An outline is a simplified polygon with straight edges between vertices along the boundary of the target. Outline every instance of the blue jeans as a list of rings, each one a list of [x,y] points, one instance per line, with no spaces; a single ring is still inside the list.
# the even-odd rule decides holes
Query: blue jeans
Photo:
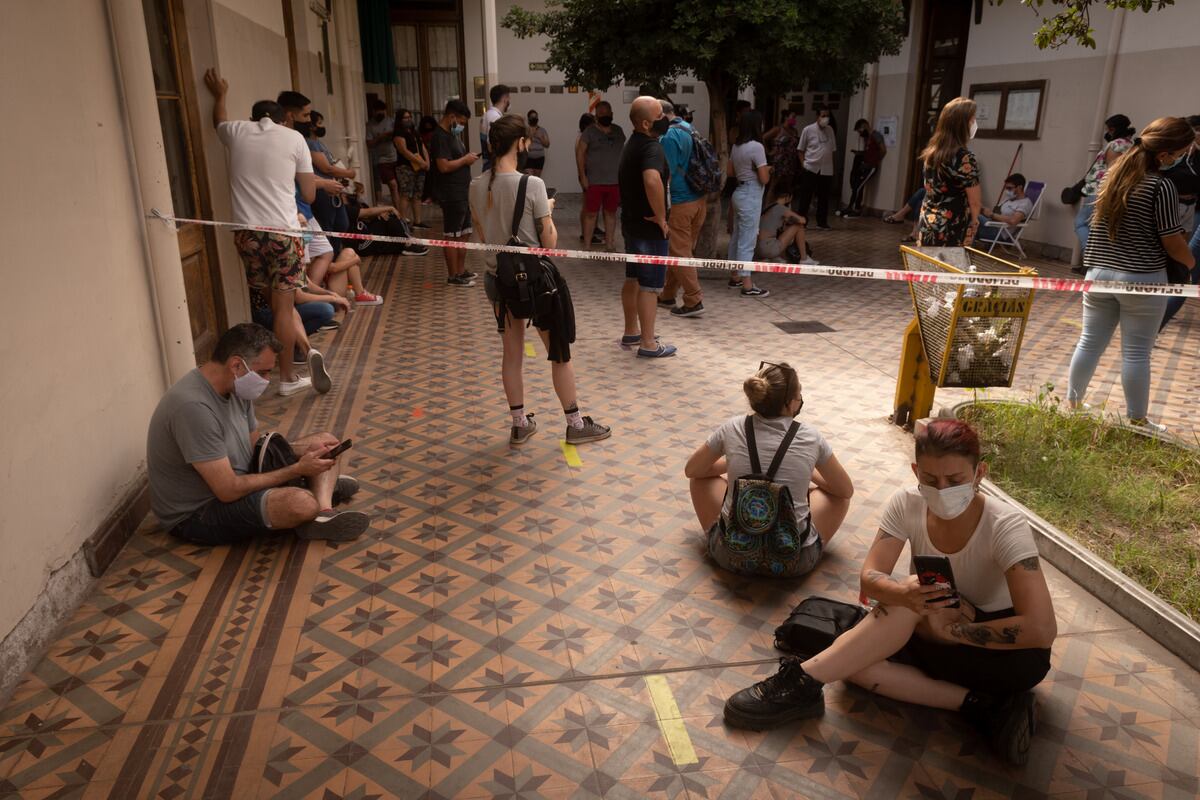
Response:
[[[752,261],[757,243],[762,207],[763,188],[756,180],[739,184],[732,197],[732,202],[735,215],[732,233],[728,249],[728,259],[738,261]],[[751,270],[739,270],[738,274],[744,277],[752,274]]]
[[[626,279],[637,279],[641,291],[660,293],[664,287],[667,270],[667,266],[631,261],[626,261]],[[625,237],[625,242],[628,252],[633,255],[669,256],[669,243],[667,239],[641,239]]]
[[[1085,251],[1090,230],[1090,224],[1096,198],[1085,196],[1080,201],[1079,209],[1076,215],[1074,224],[1076,234],[1081,246],[1081,253]]]
[[[926,194],[926,189],[921,185],[905,203],[909,210],[906,214],[905,219],[910,219],[915,220],[920,211],[922,205]]]
[[[307,335],[313,335],[323,325],[330,321],[334,315],[335,309],[330,303],[318,302],[297,303],[295,309],[299,314]],[[273,312],[268,308],[266,309],[252,309],[252,321],[270,330],[273,329]]]
[[[1122,380],[1128,419],[1145,420],[1149,404],[1151,354],[1167,301],[1164,296],[1118,295],[1088,291],[1083,298],[1083,330],[1070,364],[1068,387],[1068,400],[1081,403],[1100,359],[1119,323],[1121,330],[1122,364]],[[1092,268],[1087,271],[1087,279],[1152,284],[1166,284],[1165,270],[1149,273],[1135,273],[1106,269]]]
[[[1191,284],[1200,284],[1200,215],[1197,215],[1196,222],[1189,244],[1189,248],[1196,263],[1191,272]],[[1160,328],[1164,327],[1182,308],[1186,299],[1174,297],[1169,299]]]

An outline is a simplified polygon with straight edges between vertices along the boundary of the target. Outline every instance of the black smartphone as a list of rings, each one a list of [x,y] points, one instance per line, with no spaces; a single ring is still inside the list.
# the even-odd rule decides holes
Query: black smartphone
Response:
[[[558,192],[555,188],[547,188],[546,193],[547,191],[547,198],[553,200]]]
[[[337,457],[352,446],[352,440],[348,438],[337,445],[327,452],[322,458],[329,459],[333,459]]]
[[[949,559],[945,556],[918,555],[913,557],[913,562],[920,584],[925,585],[937,585],[946,587],[947,594],[934,598],[930,598],[929,603],[952,598],[954,602],[946,607],[959,608],[958,594]]]

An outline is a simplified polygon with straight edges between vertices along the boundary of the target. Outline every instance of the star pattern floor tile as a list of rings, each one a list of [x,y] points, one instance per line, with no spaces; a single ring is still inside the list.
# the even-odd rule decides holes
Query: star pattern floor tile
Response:
[[[327,396],[269,397],[257,410],[263,425],[294,436],[319,427],[354,437],[346,468],[362,481],[355,505],[373,515],[371,530],[358,541],[336,545],[279,538],[210,549],[173,540],[148,519],[0,710],[0,798],[319,798],[329,800],[473,798],[710,798],[1182,798],[1200,795],[1200,675],[1055,570],[1047,568],[1061,631],[1047,681],[1038,689],[1044,720],[1026,768],[1007,768],[956,716],[907,706],[844,685],[829,686],[825,717],[763,734],[727,729],[720,718],[725,696],[774,671],[773,629],[797,601],[814,592],[853,600],[859,567],[887,496],[910,480],[907,436],[887,423],[901,332],[912,312],[900,284],[763,276],[770,298],[750,301],[724,289],[723,276],[704,276],[705,317],[660,320],[659,332],[680,354],[662,362],[641,361],[619,348],[618,278],[612,267],[564,262],[579,314],[575,360],[583,410],[615,428],[610,440],[577,448],[582,465],[568,466],[560,445],[563,429],[540,342],[525,367],[526,405],[542,428],[522,449],[510,449],[494,322],[479,289],[448,291],[438,253],[423,258],[370,258],[367,283],[386,303],[353,311],[340,331],[317,336],[336,386]],[[745,408],[739,383],[763,359],[787,359],[802,371],[808,419],[824,433],[856,482],[854,506],[818,570],[803,581],[764,584],[721,573],[705,561],[681,465],[716,424]],[[1045,292],[1037,297],[1014,389],[990,395],[1020,394],[1049,381],[1061,386],[1078,330],[1079,297]],[[1199,391],[1194,302],[1171,324],[1155,352],[1152,412],[1187,437]],[[861,218],[809,237],[822,259],[847,266],[895,267],[896,230]],[[1120,411],[1119,352],[1115,344],[1097,372],[1093,400]],[[664,681],[676,705],[661,725],[647,678]],[[576,240],[572,197],[560,198],[563,242]],[[775,322],[816,321],[829,330],[788,335]],[[1032,262],[1045,275],[1067,275],[1062,264]],[[686,733],[686,749],[663,730]]]

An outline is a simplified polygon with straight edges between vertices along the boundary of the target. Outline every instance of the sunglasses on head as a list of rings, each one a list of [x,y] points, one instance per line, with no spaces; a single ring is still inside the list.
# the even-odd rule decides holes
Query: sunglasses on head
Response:
[[[768,368],[772,368],[781,370],[785,369],[785,365],[763,360],[765,361],[760,361],[759,368],[759,372],[761,372]],[[803,408],[804,402],[802,395],[800,401],[800,409],[797,410],[797,414]]]

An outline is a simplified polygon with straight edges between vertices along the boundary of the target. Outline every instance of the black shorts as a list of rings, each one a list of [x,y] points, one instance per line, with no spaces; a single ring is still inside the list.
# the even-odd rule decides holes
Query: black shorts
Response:
[[[928,676],[969,689],[996,694],[1012,694],[1030,690],[1044,679],[1050,668],[1050,649],[1035,648],[1006,650],[988,649],[965,645],[949,645],[931,642],[920,638],[914,634],[901,650],[887,660],[916,667]],[[983,622],[1011,617],[1016,614],[1012,608],[996,612],[977,612],[976,621]]]
[[[267,522],[266,508],[267,496],[272,490],[268,489],[252,493],[228,504],[213,499],[171,530],[172,535],[193,543],[206,546],[233,544],[261,535],[273,533]]]
[[[444,235],[448,238],[468,238],[473,231],[468,200],[439,201],[443,216],[443,227]]]
[[[528,157],[525,165],[527,169],[536,169],[540,170],[544,168],[545,162],[545,156],[535,158],[533,157]]]

